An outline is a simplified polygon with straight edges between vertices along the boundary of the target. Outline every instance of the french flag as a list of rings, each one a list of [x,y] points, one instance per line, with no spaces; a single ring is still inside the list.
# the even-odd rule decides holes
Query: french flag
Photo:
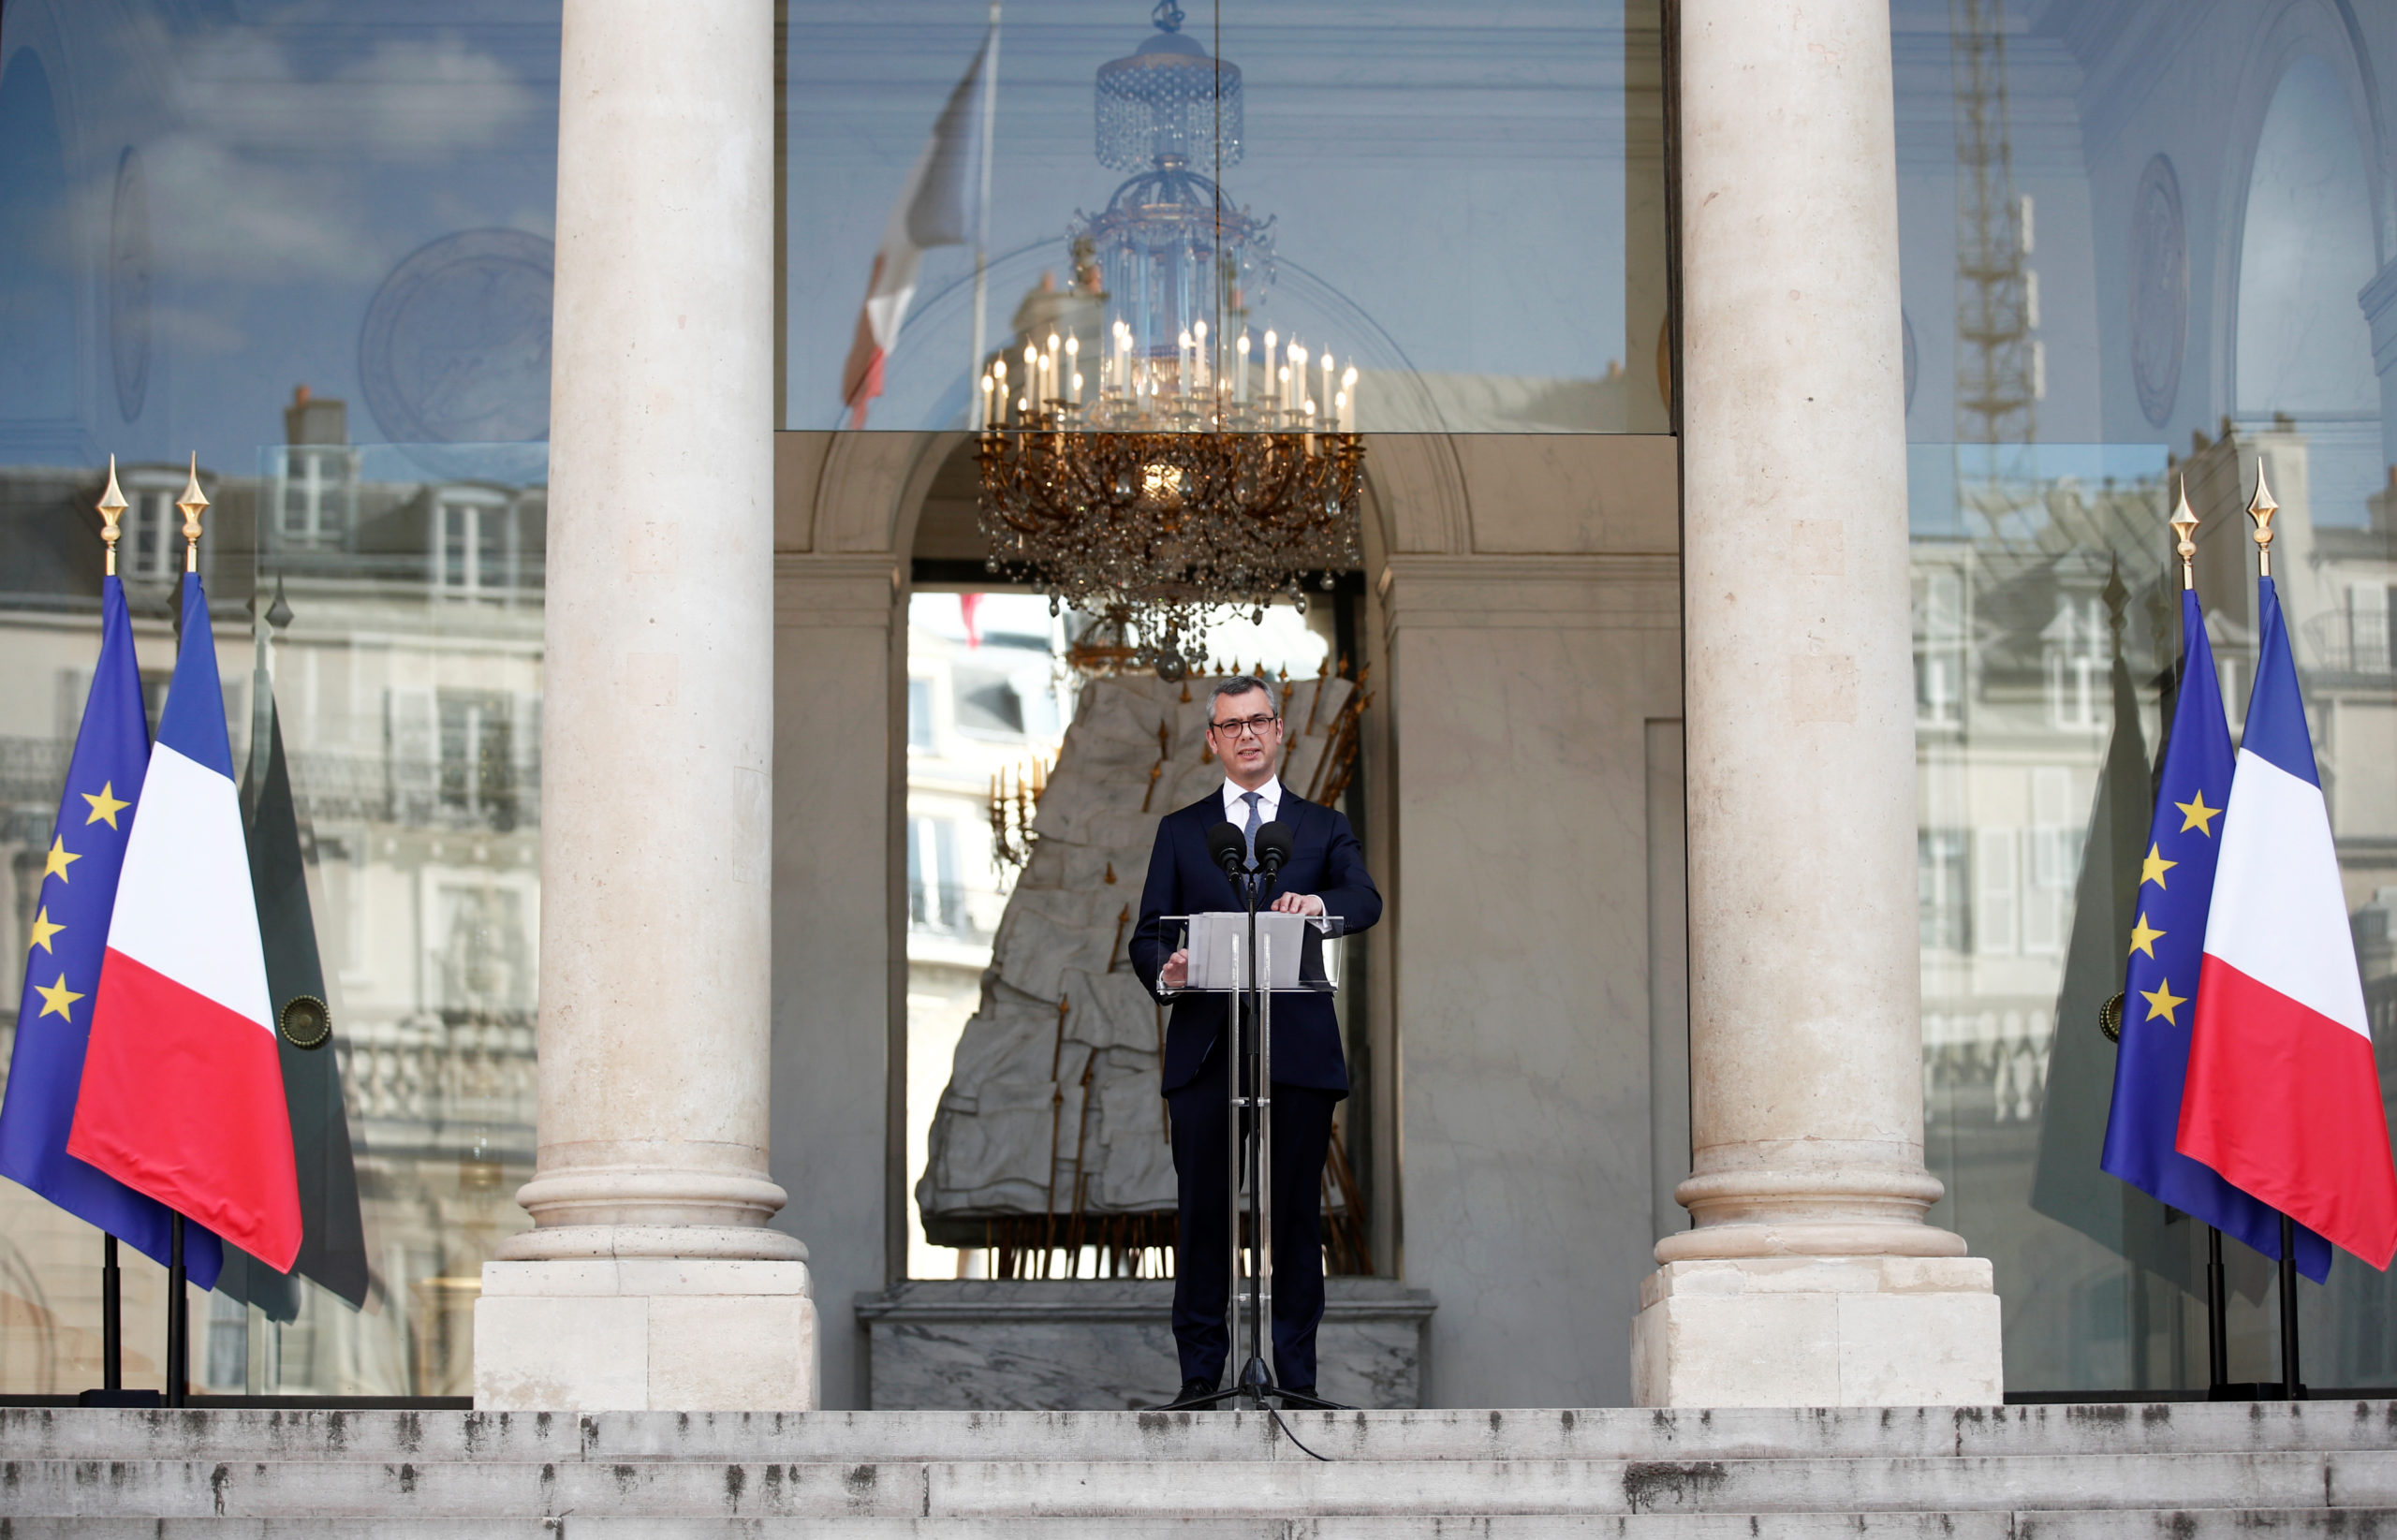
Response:
[[[2397,1181],[2344,889],[2283,613],[2271,578],[2261,582],[2262,637],[2257,676],[2224,819],[2224,831],[2206,932],[2176,1147],[2236,1186],[2385,1271],[2397,1247]]]
[[[841,388],[855,430],[864,428],[868,403],[883,392],[885,367],[918,286],[923,250],[932,247],[963,243],[976,237],[988,179],[987,135],[995,80],[998,34],[995,4],[991,25],[968,69],[952,91],[890,215],[870,274],[869,286],[844,366]]]
[[[293,1151],[256,905],[206,599],[198,575],[185,575],[181,645],[126,850],[108,935],[68,1153],[184,1214],[280,1271],[289,1271],[302,1239]]]

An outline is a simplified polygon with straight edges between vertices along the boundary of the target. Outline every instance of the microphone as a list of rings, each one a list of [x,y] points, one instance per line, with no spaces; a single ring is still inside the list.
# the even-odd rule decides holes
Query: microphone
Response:
[[[1258,829],[1256,840],[1257,856],[1261,872],[1269,888],[1277,878],[1280,868],[1292,858],[1294,851],[1294,835],[1289,826],[1278,819],[1264,824]]]
[[[1217,822],[1207,830],[1206,840],[1210,854],[1228,877],[1237,882],[1246,864],[1247,847],[1244,836],[1233,824],[1228,820]]]

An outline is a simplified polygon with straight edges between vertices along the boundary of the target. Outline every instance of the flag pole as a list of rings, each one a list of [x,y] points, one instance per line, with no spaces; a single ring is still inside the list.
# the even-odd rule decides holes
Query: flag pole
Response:
[[[170,1210],[165,1401],[170,1409],[187,1405],[188,1385],[189,1331],[184,1215]],[[202,533],[202,514],[210,505],[197,479],[197,452],[192,455],[186,487],[174,505],[184,516],[182,531],[186,540],[185,584],[198,581],[198,545]]]
[[[169,1408],[184,1408],[187,1398],[188,1327],[184,1217],[179,1212],[170,1212],[166,1364],[165,1369],[165,1404]]]
[[[2278,1307],[2283,1400],[2295,1401],[2309,1399],[2301,1376],[2298,1305],[2295,1226],[2285,1211],[2279,1217]],[[2259,581],[2271,582],[2272,518],[2279,506],[2269,491],[2263,462],[2258,456],[2257,489],[2246,509],[2254,524],[2253,536],[2259,552]]]
[[[989,12],[989,36],[983,69],[980,135],[980,155],[977,221],[973,301],[972,357],[968,373],[969,419],[973,414],[972,390],[982,371],[986,350],[987,264],[989,213],[991,198],[1001,0],[992,0]]]
[[[2292,1220],[2284,1212],[2279,1219],[2280,1257],[2278,1266],[2280,1345],[2282,1374],[2282,1399],[2294,1401],[2311,1399],[2301,1376],[2298,1307],[2296,1296],[2298,1279],[2295,1233]]]
[[[117,1236],[104,1232],[102,1276],[102,1388],[109,1393],[123,1391],[122,1274]],[[120,520],[128,504],[118,484],[113,454],[110,456],[107,486],[96,507],[103,519],[104,578],[116,578],[116,548],[122,535]]]
[[[2209,1224],[2206,1277],[2208,1326],[2209,1400],[2229,1400],[2228,1384],[2227,1314],[2227,1277],[2223,1258],[2223,1237],[2219,1228]]]
[[[103,1333],[102,1389],[111,1393],[123,1389],[122,1363],[122,1304],[118,1240],[114,1234],[104,1234],[102,1311]]]
[[[2223,1261],[2222,1234],[2217,1225],[2207,1225],[2206,1293],[2209,1399],[2226,1399],[2228,1382],[2227,1277]],[[2186,500],[2184,477],[2178,489],[2177,504],[2169,522],[2175,534],[2184,592],[2194,592],[2194,533],[2199,521]]]

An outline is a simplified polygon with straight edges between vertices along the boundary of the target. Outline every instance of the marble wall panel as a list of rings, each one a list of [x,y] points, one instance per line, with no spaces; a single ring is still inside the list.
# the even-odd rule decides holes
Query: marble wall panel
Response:
[[[807,1244],[818,1298],[828,1305],[820,1334],[823,1406],[838,1410],[862,1405],[859,1339],[843,1305],[855,1292],[884,1283],[891,1203],[887,1178],[892,981],[889,715],[893,586],[888,559],[785,556],[777,564],[773,886],[772,1039],[770,1169],[789,1197],[774,1223]]]
[[[1648,722],[1678,714],[1678,638],[1671,559],[1401,559],[1390,594],[1402,895],[1396,909],[1397,1033],[1401,1062],[1405,1278],[1451,1302],[1432,1323],[1427,1405],[1621,1405],[1631,1393],[1626,1332],[1653,1244],[1647,849]]]
[[[858,1299],[856,1309],[869,1334],[873,1410],[1119,1410],[1160,1405],[1174,1396],[1179,1378],[1169,1321],[1172,1283],[1169,1280],[915,1281]],[[1327,1311],[1318,1340],[1319,1389],[1326,1398],[1360,1408],[1416,1407],[1424,1328],[1435,1313],[1431,1295],[1387,1279],[1338,1278],[1327,1280]]]

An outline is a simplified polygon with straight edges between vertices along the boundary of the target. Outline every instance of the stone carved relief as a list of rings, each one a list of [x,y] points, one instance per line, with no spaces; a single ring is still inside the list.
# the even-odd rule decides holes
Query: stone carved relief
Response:
[[[145,176],[140,152],[128,146],[120,157],[113,192],[107,277],[109,343],[113,383],[121,416],[128,424],[139,418],[145,403],[150,371],[152,295],[154,265]]]
[[[412,444],[514,443],[546,439],[548,433],[553,246],[540,236],[511,229],[479,229],[450,234],[419,249],[394,268],[371,301],[360,341],[361,384],[375,419],[394,441]]]
[[[2164,428],[2170,419],[2184,358],[2189,300],[2189,264],[2184,214],[2177,177],[2169,157],[2159,153],[2148,163],[2131,204],[2130,323],[2134,381],[2144,416],[2154,427]]]

